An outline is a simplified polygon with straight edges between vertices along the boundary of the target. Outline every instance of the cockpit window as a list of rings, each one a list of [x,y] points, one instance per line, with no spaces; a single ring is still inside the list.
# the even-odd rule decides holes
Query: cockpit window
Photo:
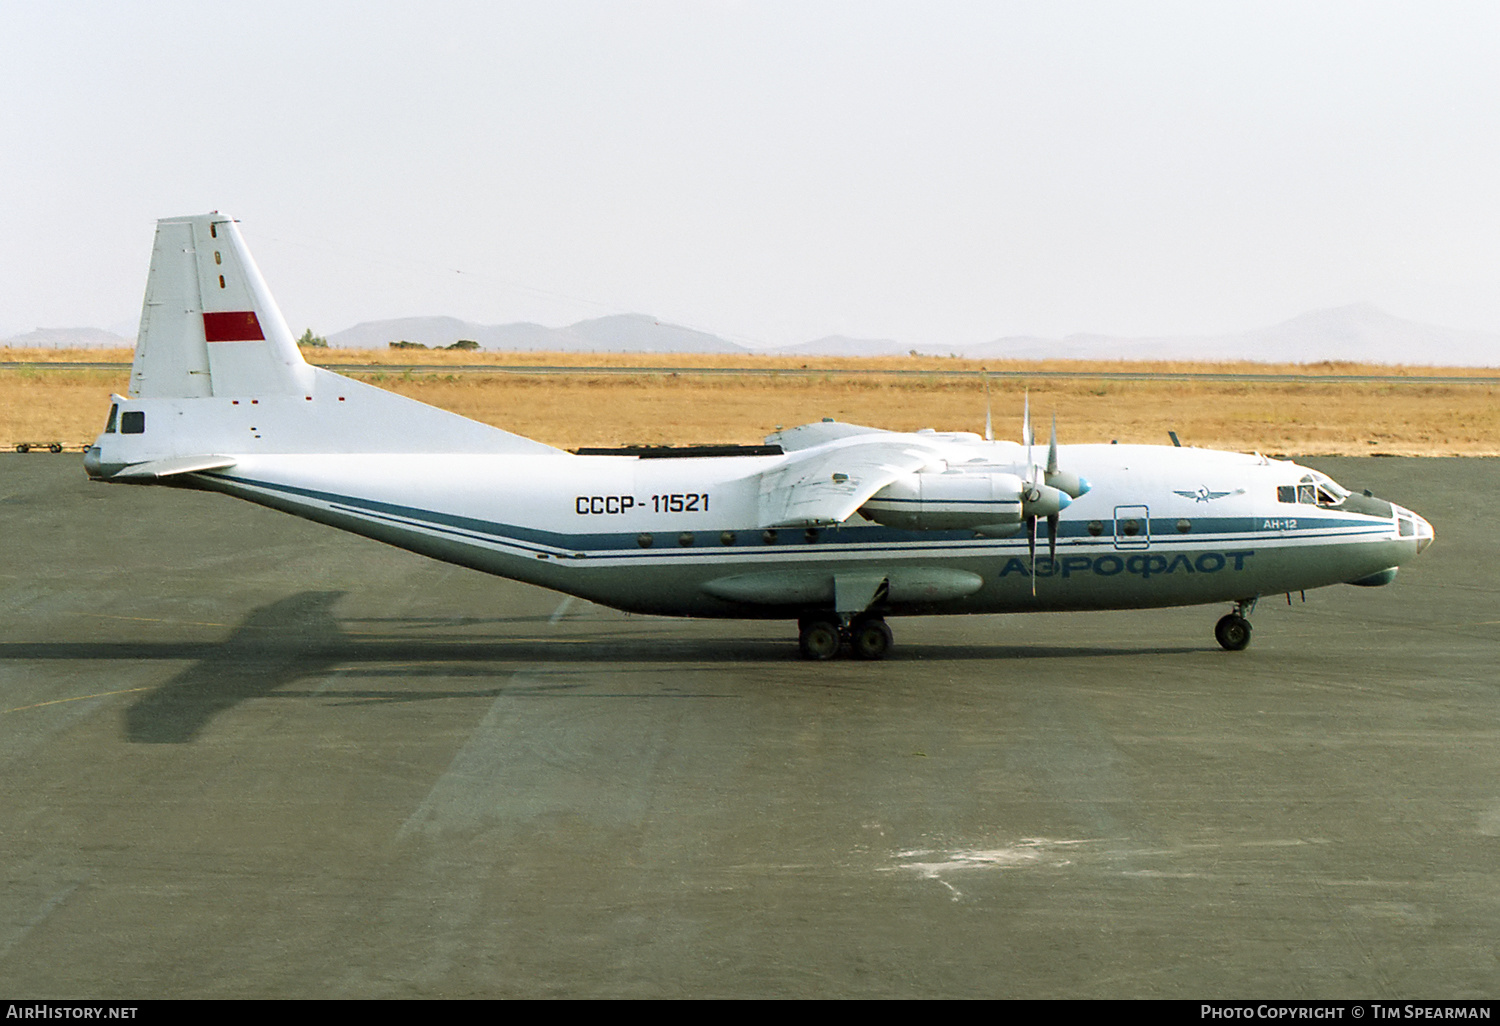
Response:
[[[144,411],[125,411],[121,418],[121,434],[140,434],[145,432],[145,416]]]
[[[1278,501],[1285,503],[1297,503],[1327,507],[1340,505],[1350,493],[1326,476],[1315,472],[1310,472],[1302,477],[1298,484],[1278,486]]]
[[[119,410],[118,404],[112,404],[106,425],[104,429],[104,433],[116,433]]]

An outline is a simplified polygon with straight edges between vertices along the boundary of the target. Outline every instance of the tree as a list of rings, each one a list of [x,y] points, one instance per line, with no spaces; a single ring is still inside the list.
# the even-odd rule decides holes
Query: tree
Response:
[[[328,348],[328,343],[326,337],[315,336],[309,327],[297,341],[298,346],[304,348]]]

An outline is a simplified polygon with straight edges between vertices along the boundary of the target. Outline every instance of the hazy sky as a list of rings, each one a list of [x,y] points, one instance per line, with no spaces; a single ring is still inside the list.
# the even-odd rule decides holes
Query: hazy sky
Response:
[[[555,326],[614,312],[640,311],[752,344],[788,344],[834,333],[940,345],[1022,334],[1175,334],[1254,328],[1318,308],[1368,300],[1401,317],[1500,332],[1500,5],[1489,3],[1186,3],[564,2],[481,3],[79,2],[0,0],[0,336],[43,326],[117,326],[138,317],[155,218],[219,209],[236,217],[292,328],[332,332],[366,319],[444,313],[488,323],[530,319]]]

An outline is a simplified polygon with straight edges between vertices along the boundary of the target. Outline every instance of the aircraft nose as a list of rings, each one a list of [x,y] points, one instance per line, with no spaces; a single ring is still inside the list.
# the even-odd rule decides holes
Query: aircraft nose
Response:
[[[1435,532],[1430,522],[1421,516],[1408,509],[1392,504],[1392,508],[1396,518],[1399,532],[1402,537],[1414,537],[1419,555],[1434,541]]]
[[[1413,513],[1417,534],[1417,550],[1419,554],[1432,543],[1435,537],[1435,531],[1431,524],[1424,518]]]

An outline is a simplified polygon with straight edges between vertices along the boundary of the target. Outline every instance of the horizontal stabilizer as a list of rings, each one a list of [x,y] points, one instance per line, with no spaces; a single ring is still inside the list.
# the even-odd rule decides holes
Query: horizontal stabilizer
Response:
[[[229,457],[214,455],[203,455],[171,458],[132,464],[111,475],[114,480],[159,479],[182,474],[225,469],[234,466],[236,461]]]

